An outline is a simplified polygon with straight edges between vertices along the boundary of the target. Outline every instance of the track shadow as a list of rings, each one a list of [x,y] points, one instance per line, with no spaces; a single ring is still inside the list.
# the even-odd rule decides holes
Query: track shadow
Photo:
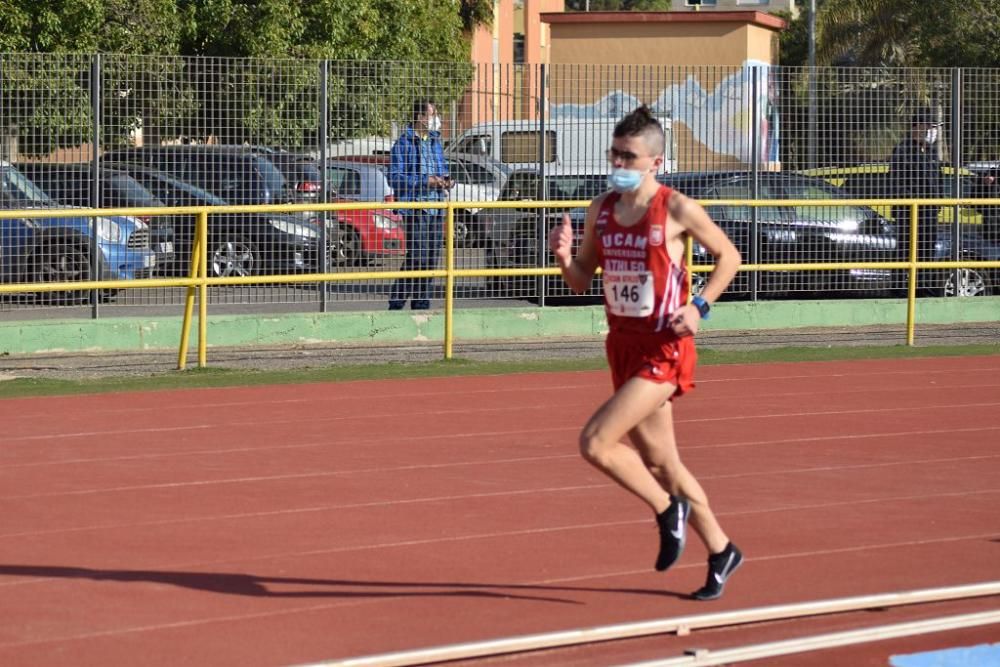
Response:
[[[256,597],[313,598],[472,597],[508,599],[565,604],[584,604],[580,601],[555,596],[559,593],[588,592],[663,596],[689,599],[688,595],[663,590],[520,584],[501,584],[458,582],[379,581],[261,576],[241,573],[140,570],[110,570],[62,566],[0,565],[0,576],[82,579],[100,581],[161,583],[205,592]]]

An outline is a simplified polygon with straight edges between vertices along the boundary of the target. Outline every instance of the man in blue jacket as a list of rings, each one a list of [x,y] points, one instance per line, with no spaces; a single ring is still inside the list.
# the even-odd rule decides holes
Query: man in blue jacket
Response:
[[[454,184],[449,176],[440,139],[441,121],[435,104],[428,100],[418,100],[413,104],[412,119],[392,147],[389,181],[397,200],[407,202],[438,202],[444,200],[447,192]],[[432,270],[436,268],[443,243],[444,209],[409,209],[404,211],[407,251],[401,270]],[[414,311],[430,308],[430,291],[432,278],[401,278],[393,283],[389,301],[389,310],[402,310],[408,299],[412,299],[411,307]]]

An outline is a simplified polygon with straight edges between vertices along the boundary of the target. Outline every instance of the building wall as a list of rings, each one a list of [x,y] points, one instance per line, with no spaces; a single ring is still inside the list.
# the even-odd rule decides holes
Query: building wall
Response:
[[[547,111],[548,117],[617,118],[637,103],[645,103],[664,118],[670,116],[676,148],[676,166],[681,170],[696,168],[740,168],[751,159],[754,142],[766,164],[776,145],[775,123],[766,115],[773,106],[768,104],[767,67],[777,62],[777,36],[785,24],[780,19],[760,12],[604,12],[543,15],[552,28]],[[757,110],[753,109],[751,98],[756,89]],[[752,119],[756,117],[761,125],[751,129]]]
[[[564,12],[565,0],[496,0],[493,26],[479,27],[471,37],[471,59],[476,73],[469,91],[459,104],[453,121],[458,129],[489,120],[534,117],[537,112],[538,88],[538,65],[549,62],[551,45],[551,27],[539,18],[545,12]],[[524,62],[519,64],[514,61],[514,35],[518,32],[524,36]]]
[[[671,10],[676,11],[719,11],[752,10],[767,12],[774,12],[781,11],[791,13],[793,18],[797,17],[799,10],[799,3],[794,0],[701,0],[702,4],[699,8],[692,7],[691,0],[672,0]]]

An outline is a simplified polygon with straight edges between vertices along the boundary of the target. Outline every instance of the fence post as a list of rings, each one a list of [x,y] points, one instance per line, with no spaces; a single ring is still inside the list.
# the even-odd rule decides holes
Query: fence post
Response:
[[[90,88],[92,123],[92,167],[91,200],[95,207],[100,205],[100,187],[99,170],[101,145],[100,138],[101,116],[101,54],[94,54],[91,59],[90,76]],[[95,280],[100,280],[100,254],[97,218],[90,218],[91,227],[90,244],[90,279]],[[99,319],[100,290],[94,289],[91,293],[91,319]]]
[[[447,206],[445,210],[445,227],[446,235],[445,239],[446,259],[445,298],[444,347],[444,357],[447,361],[453,357],[453,320],[454,316],[455,264],[454,226],[455,220],[455,209],[453,201],[449,198],[446,202]]]
[[[759,139],[758,131],[760,110],[758,105],[759,85],[758,75],[759,67],[755,65],[750,68],[751,80],[751,95],[750,99],[751,121],[750,127],[751,173],[751,198],[755,201],[760,198],[759,183],[760,178]],[[751,222],[750,247],[751,263],[756,264],[760,262],[760,242],[761,236],[759,222],[759,207],[752,206],[750,212]],[[759,296],[760,282],[760,271],[751,271],[750,276],[750,292],[752,301],[757,301]]]
[[[546,89],[548,84],[546,64],[541,64],[539,74],[539,90],[538,94],[539,106],[539,134],[538,149],[539,171],[539,195],[543,201],[547,199],[546,164],[547,151],[546,124]],[[536,246],[536,266],[544,266],[547,258],[546,229],[547,209],[539,208],[537,213]],[[539,297],[538,307],[545,307],[545,290],[546,276],[536,276],[536,291]]]
[[[961,197],[961,178],[962,152],[961,147],[962,139],[962,70],[956,67],[952,69],[951,112],[951,125],[952,129],[951,146],[951,161],[953,168],[953,192],[955,197]],[[954,207],[952,230],[951,259],[956,262],[961,258],[962,244],[960,214],[961,207],[957,203]],[[953,278],[955,286],[954,296],[959,297],[960,293],[962,269],[956,267],[953,271]]]
[[[320,64],[319,79],[319,138],[320,144],[319,149],[321,200],[324,204],[328,203],[328,177],[326,168],[328,156],[328,102],[328,59],[323,59]],[[329,259],[327,249],[329,238],[327,219],[329,215],[329,211],[323,211],[320,217],[319,244],[319,271],[326,274],[329,270]],[[322,313],[328,312],[329,307],[326,281],[320,281],[317,286],[320,291],[319,308]]]
[[[208,222],[208,209],[204,209],[197,214],[196,225],[197,244],[201,249],[198,259],[199,297],[199,321],[198,364],[200,368],[205,368],[207,364],[207,313],[208,291],[207,279],[208,273],[207,265],[208,245],[208,236],[207,232]]]
[[[914,202],[910,205],[911,223],[911,232],[909,238],[908,258],[909,257],[907,309],[907,346],[913,346],[915,337],[914,331],[915,327],[915,310],[917,283],[917,250],[918,224],[918,204]]]

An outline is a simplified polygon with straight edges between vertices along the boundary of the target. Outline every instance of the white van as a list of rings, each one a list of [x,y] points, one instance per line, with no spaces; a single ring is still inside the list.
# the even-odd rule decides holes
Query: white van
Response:
[[[447,144],[445,154],[458,153],[486,155],[513,169],[538,166],[541,146],[541,123],[536,120],[513,120],[480,123],[465,131]],[[544,153],[546,163],[554,166],[589,169],[605,169],[607,165],[606,155],[617,119],[554,119],[544,124],[545,141]],[[672,131],[672,124],[670,118],[659,118],[666,135],[665,173],[676,171],[676,143]]]

